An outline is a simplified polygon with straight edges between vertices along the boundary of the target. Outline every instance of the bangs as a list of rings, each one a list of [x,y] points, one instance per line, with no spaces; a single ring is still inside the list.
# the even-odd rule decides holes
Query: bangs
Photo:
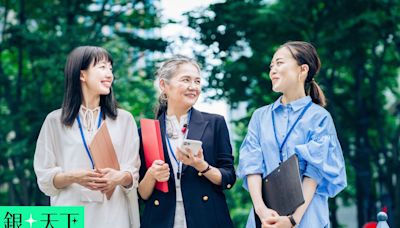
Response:
[[[90,57],[90,62],[93,62],[94,67],[98,62],[102,61],[106,61],[111,63],[112,66],[113,64],[113,60],[111,56],[105,49],[97,47],[98,48],[94,48],[93,53],[90,54],[91,58]]]

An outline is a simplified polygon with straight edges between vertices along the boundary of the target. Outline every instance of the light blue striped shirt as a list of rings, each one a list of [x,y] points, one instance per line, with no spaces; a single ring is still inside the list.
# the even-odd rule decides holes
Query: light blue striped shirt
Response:
[[[316,181],[318,185],[316,192],[301,221],[298,227],[302,228],[317,227],[329,227],[329,218],[328,197],[333,197],[347,186],[344,158],[331,115],[322,107],[313,103],[294,128],[282,150],[284,160],[296,153],[299,159],[300,175],[309,177]],[[276,131],[279,143],[283,142],[285,136],[304,108],[312,99],[308,96],[302,98],[285,105],[281,104],[281,97],[272,104],[257,109],[253,114],[250,121],[247,134],[240,148],[239,163],[237,171],[237,176],[245,181],[243,185],[247,191],[247,175],[252,174],[262,174],[264,177],[276,168],[279,164],[280,159],[279,152],[279,148],[276,142],[272,125],[271,113],[274,111]],[[255,227],[253,210],[251,210],[246,227],[251,228]]]

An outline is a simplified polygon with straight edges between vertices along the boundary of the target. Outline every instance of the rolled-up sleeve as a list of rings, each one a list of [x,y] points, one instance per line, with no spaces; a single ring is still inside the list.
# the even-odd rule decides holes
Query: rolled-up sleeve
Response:
[[[37,182],[39,187],[42,192],[48,196],[55,196],[59,194],[60,190],[55,187],[53,181],[55,175],[63,171],[61,167],[57,165],[56,159],[54,135],[50,118],[48,116],[42,126],[37,142],[34,158],[34,170],[36,174],[37,178]]]
[[[345,164],[341,147],[337,137],[332,118],[328,115],[327,117],[323,118],[316,128],[310,133],[310,140],[308,143],[296,146],[295,151],[300,157],[306,161],[306,167],[303,175],[311,178],[316,181],[318,185],[315,193],[332,197],[333,197],[347,186],[347,181],[345,168]]]
[[[234,184],[236,180],[234,165],[234,158],[232,154],[232,149],[230,141],[229,132],[224,118],[221,115],[217,120],[217,132],[216,132],[218,140],[217,168],[220,170],[222,177],[221,185],[222,189],[231,189]]]
[[[139,175],[139,169],[141,164],[139,154],[139,137],[138,133],[137,126],[132,115],[130,114],[126,125],[122,126],[126,129],[125,136],[124,145],[123,147],[122,158],[120,162],[121,167],[121,171],[125,171],[130,173],[132,177],[132,185],[127,188],[126,187],[122,187],[126,194],[131,190],[138,187]]]
[[[253,114],[251,118],[250,122],[248,126],[248,131],[244,140],[240,148],[239,157],[239,164],[237,170],[237,177],[243,179],[243,187],[248,190],[247,180],[247,176],[251,174],[262,174],[266,172],[266,169],[263,161],[263,157],[260,143],[259,138],[259,110],[256,110]]]

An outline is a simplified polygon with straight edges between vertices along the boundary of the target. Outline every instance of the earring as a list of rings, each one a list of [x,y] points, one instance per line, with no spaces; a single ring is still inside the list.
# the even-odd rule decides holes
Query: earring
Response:
[[[162,92],[160,96],[161,100],[166,101],[168,98],[165,92]]]

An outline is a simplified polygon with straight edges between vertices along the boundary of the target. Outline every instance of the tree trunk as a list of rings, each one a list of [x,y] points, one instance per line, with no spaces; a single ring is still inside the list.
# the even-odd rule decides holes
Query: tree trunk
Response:
[[[337,211],[338,207],[336,202],[336,198],[333,198],[329,199],[330,216],[331,226],[333,228],[339,228],[339,226],[337,218]]]
[[[20,7],[19,18],[20,27],[19,25],[19,42],[17,43],[18,53],[18,60],[17,58],[18,66],[17,81],[15,89],[15,99],[12,103],[11,108],[11,112],[15,115],[19,115],[21,110],[20,109],[22,102],[23,73],[24,53],[24,34],[26,18],[25,17],[25,0],[19,0]],[[18,187],[10,186],[10,188],[14,188],[17,194],[15,199],[18,202],[10,202],[10,204],[24,205],[28,205],[28,193],[27,188],[28,184],[25,177],[25,168],[21,157],[12,156],[10,160],[15,168],[15,173],[17,177],[22,184],[18,185]],[[16,135],[15,141],[23,141],[23,136],[20,122],[18,119],[14,119],[14,127]],[[12,198],[8,199],[12,201]]]
[[[394,174],[396,182],[392,184],[395,186],[395,194],[393,200],[394,200],[393,209],[394,209],[393,214],[393,218],[389,218],[389,221],[393,221],[393,227],[400,227],[400,175],[400,123],[397,124],[399,124],[393,145],[394,147],[394,170],[395,170]],[[398,106],[396,110],[397,111],[396,115],[400,118],[400,104],[398,104]]]
[[[358,56],[360,61],[356,69],[358,69],[354,74],[356,77],[354,93],[355,94],[356,118],[355,122],[356,128],[355,149],[356,147],[355,163],[354,161],[353,165],[356,171],[356,189],[357,211],[358,226],[361,228],[368,218],[368,209],[370,205],[369,198],[370,189],[371,185],[371,174],[369,168],[370,151],[365,142],[369,139],[366,136],[366,131],[368,128],[367,122],[367,118],[368,112],[365,112],[366,108],[365,101],[362,95],[362,91],[363,77],[365,73],[364,65],[363,56],[363,52],[361,49]]]

